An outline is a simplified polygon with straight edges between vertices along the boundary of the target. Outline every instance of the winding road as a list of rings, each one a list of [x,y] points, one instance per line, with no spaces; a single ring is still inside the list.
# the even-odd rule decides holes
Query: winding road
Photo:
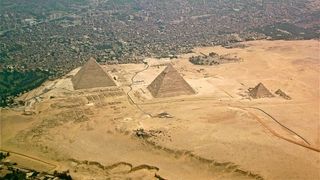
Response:
[[[148,69],[149,67],[149,66],[147,63],[144,68],[144,69],[141,70],[136,72],[135,73],[132,77],[131,80],[131,84],[129,86],[130,89],[126,94],[130,103],[135,105],[137,109],[139,109],[142,113],[147,115],[151,117],[155,117],[152,114],[145,111],[132,99],[129,93],[132,92],[133,88],[132,88],[134,80],[135,77],[140,73]]]

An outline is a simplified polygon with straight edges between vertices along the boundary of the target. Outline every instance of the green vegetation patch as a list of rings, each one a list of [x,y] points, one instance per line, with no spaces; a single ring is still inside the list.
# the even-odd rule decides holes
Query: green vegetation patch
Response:
[[[296,25],[288,23],[276,23],[276,24],[265,26],[261,28],[257,29],[254,30],[261,33],[262,33],[273,38],[274,39],[310,39],[317,38],[319,35],[319,33],[316,28],[314,29],[310,28],[308,29],[296,26]]]
[[[13,97],[25,91],[27,91],[37,87],[47,80],[50,74],[49,72],[40,70],[39,69],[22,72],[20,71],[11,70],[5,69],[7,70],[0,71],[0,107],[3,107],[8,105],[13,102],[12,101],[12,97]]]

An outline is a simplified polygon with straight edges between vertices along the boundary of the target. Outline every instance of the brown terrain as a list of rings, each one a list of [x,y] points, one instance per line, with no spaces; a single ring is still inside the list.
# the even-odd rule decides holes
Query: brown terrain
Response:
[[[255,41],[247,42],[240,48],[207,47],[194,49],[194,53],[180,55],[176,60],[145,58],[145,64],[106,65],[101,67],[115,80],[116,86],[97,88],[74,90],[71,79],[80,69],[75,69],[63,78],[45,83],[40,87],[25,94],[18,99],[27,101],[25,106],[12,109],[1,109],[1,150],[11,152],[10,160],[23,167],[33,168],[40,171],[69,170],[72,178],[80,179],[202,179],[320,179],[320,140],[319,87],[320,69],[319,41],[315,40],[306,41]],[[222,55],[240,57],[242,61],[211,66],[195,65],[189,62],[190,57],[203,54],[207,55],[212,52]],[[90,70],[91,74],[83,70],[81,76],[90,79],[83,87],[93,86],[103,73]],[[166,70],[164,76],[160,74],[168,64],[178,71],[174,79]],[[157,78],[167,79],[147,88]],[[172,90],[180,93],[170,92],[169,86],[173,86]],[[84,79],[77,77],[78,82]],[[173,79],[179,81],[169,82]]]

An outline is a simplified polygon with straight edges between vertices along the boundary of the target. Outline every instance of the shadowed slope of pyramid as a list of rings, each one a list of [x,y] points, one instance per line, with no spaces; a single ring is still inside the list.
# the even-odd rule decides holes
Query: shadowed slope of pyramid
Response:
[[[195,92],[192,88],[181,76],[173,67],[170,63],[153,81],[147,88],[151,93],[154,97],[169,97],[183,95],[188,95],[195,94]]]
[[[116,86],[115,82],[112,79],[102,68],[96,61],[94,58],[90,58],[88,61],[78,72],[72,79],[72,84],[73,82],[74,89],[86,89],[100,87]]]
[[[250,90],[249,91],[249,95],[253,98],[261,98],[270,97],[274,97],[274,95],[261,83],[259,83],[256,87]]]

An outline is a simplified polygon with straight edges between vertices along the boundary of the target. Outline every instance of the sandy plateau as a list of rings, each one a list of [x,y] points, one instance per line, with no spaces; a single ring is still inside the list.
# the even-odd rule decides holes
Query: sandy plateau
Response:
[[[147,64],[103,65],[103,69],[116,79],[117,87],[82,90],[73,90],[71,78],[80,68],[60,79],[46,82],[42,86],[27,93],[18,98],[29,102],[23,107],[12,109],[1,109],[1,149],[13,152],[11,159],[21,165],[43,171],[64,170],[69,169],[71,176],[77,179],[123,179],[127,178],[138,179],[308,179],[320,179],[320,118],[319,109],[320,53],[319,41],[312,40],[308,41],[254,41],[244,43],[246,48],[232,48],[214,47],[196,48],[192,54],[181,55],[176,59],[146,59]],[[197,93],[195,95],[179,96],[172,98],[152,98],[147,87],[165,67],[166,63],[171,63]],[[211,52],[233,55],[242,58],[240,62],[209,66],[193,65],[187,59],[192,56]],[[290,101],[276,95],[272,98],[252,99],[247,96],[247,88],[254,87],[261,82],[273,93],[279,88],[290,96]],[[161,112],[167,116],[158,116]]]

